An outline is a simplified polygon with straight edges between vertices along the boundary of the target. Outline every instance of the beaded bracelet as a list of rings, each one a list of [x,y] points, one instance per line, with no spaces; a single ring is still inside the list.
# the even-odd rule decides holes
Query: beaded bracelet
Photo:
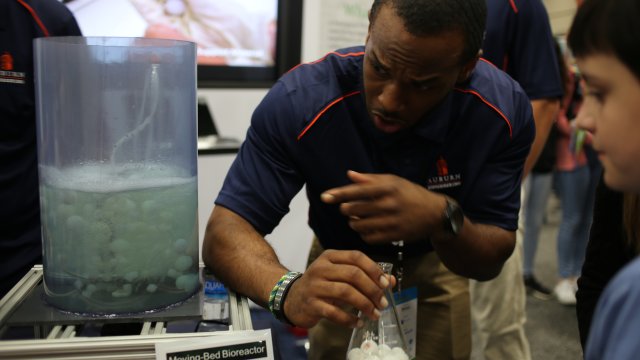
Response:
[[[287,319],[285,315],[283,306],[285,298],[292,284],[303,275],[301,274],[303,273],[291,271],[281,277],[272,290],[270,294],[268,307],[270,311],[278,320],[291,324],[291,322]]]

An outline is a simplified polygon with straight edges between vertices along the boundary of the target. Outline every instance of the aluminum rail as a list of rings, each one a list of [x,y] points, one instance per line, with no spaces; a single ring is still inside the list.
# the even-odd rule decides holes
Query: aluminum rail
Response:
[[[162,342],[181,341],[192,339],[200,339],[215,336],[222,336],[245,330],[253,330],[248,301],[246,297],[238,296],[233,292],[229,290],[230,318],[229,331],[182,333],[166,333],[166,322],[160,321],[155,322],[151,321],[144,322],[140,335],[124,336],[76,337],[76,327],[72,325],[60,324],[43,326],[49,331],[38,333],[38,339],[18,340],[0,340],[0,359],[10,359],[14,360],[29,359],[143,359],[155,359],[155,345]],[[42,279],[43,270],[41,265],[36,265],[0,301],[0,337],[6,328],[6,323],[15,311],[27,297],[33,289],[37,287]]]

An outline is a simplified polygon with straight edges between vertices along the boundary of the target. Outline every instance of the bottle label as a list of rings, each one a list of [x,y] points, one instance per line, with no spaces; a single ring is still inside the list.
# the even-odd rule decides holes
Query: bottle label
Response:
[[[224,285],[219,281],[215,279],[206,279],[205,282],[204,291],[205,295],[218,295],[222,294],[226,296],[227,295],[227,291]]]
[[[203,320],[227,320],[229,316],[228,293],[224,285],[218,280],[208,274],[205,274],[204,289],[203,316]]]

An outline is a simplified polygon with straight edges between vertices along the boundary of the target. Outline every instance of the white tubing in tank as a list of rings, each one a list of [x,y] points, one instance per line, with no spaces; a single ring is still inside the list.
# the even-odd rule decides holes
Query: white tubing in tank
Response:
[[[140,115],[140,117],[144,117],[145,107],[148,98],[150,101],[150,112],[138,126],[126,134],[114,144],[113,150],[110,159],[111,163],[113,163],[117,152],[123,143],[133,138],[145,128],[151,121],[157,110],[159,102],[160,89],[159,82],[159,64],[151,64],[151,68],[147,75],[143,92],[143,97]]]

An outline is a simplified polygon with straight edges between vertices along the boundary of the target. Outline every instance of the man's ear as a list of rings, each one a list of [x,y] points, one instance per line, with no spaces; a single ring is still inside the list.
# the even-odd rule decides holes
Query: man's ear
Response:
[[[482,53],[482,50],[479,50],[477,54],[465,64],[463,65],[457,79],[457,83],[461,83],[466,81],[470,76],[474,69]]]

